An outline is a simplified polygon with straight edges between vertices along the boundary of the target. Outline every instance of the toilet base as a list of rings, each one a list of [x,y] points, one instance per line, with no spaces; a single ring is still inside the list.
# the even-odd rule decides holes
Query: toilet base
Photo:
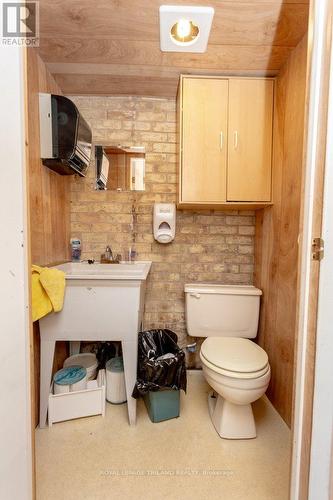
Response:
[[[209,412],[214,426],[220,437],[227,439],[251,439],[256,437],[256,428],[253,414],[251,404],[243,405],[237,405],[229,402],[219,395],[215,396],[213,391],[208,394],[208,402]]]

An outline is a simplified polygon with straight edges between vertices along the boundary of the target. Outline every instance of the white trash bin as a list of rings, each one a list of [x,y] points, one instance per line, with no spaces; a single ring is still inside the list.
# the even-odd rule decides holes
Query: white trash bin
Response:
[[[116,404],[121,404],[127,402],[126,393],[124,372],[123,361],[122,357],[115,357],[108,360],[105,366],[106,370],[106,400],[111,403]]]

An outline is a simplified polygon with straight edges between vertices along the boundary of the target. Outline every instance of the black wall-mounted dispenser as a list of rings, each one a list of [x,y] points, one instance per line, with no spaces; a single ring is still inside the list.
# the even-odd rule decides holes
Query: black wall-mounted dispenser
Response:
[[[69,99],[63,96],[40,93],[39,98],[40,132],[41,156],[43,164],[61,175],[69,175],[77,173],[84,177],[90,162],[92,146],[92,133],[90,128],[73,102]]]

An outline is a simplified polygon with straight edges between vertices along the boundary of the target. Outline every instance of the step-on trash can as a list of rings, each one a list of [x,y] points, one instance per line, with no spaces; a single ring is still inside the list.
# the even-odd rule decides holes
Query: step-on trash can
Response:
[[[170,330],[166,329],[156,329],[139,333],[138,346],[138,362],[137,381],[132,395],[135,398],[143,397],[148,411],[149,416],[152,422],[157,422],[178,417],[180,413],[180,390],[186,391],[186,379],[185,356],[184,352],[178,347],[177,342],[178,338],[176,334]]]

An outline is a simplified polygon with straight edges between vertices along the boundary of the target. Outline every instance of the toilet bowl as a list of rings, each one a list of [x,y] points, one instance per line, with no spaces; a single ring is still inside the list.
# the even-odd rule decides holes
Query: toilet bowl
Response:
[[[210,394],[208,403],[210,413],[215,429],[221,437],[232,439],[247,439],[256,437],[256,429],[251,404],[258,399],[266,392],[270,379],[271,373],[267,355],[258,345],[247,339],[233,338],[209,337],[202,344],[200,355],[204,375],[208,383],[217,394],[217,396]]]
[[[209,412],[215,429],[222,438],[235,439],[248,439],[256,437],[256,429],[251,404],[262,396],[266,391],[270,382],[271,371],[266,352],[251,340],[257,336],[261,290],[251,286],[196,284],[187,284],[185,288],[186,312],[186,321],[188,333],[193,337],[206,337],[201,347],[200,356],[204,376],[214,392],[209,395],[208,402]]]

